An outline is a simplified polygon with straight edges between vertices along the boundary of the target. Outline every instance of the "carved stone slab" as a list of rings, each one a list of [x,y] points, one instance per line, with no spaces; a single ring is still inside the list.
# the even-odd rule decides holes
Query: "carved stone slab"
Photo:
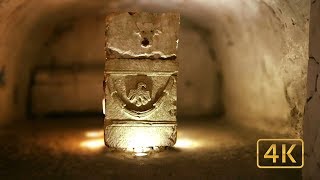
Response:
[[[106,60],[104,78],[105,110],[105,142],[108,147],[126,149],[144,148],[168,146],[172,146],[176,143],[177,86],[178,62],[176,58],[177,45],[178,41],[177,35],[179,26],[179,15],[175,13],[118,13],[110,15],[106,19],[107,24],[106,31]],[[144,39],[148,39],[148,45],[144,44]]]
[[[177,53],[178,43],[178,35],[180,20],[179,14],[175,13],[147,13],[143,12],[139,13],[134,13],[130,12],[128,13],[115,13],[106,18],[106,48],[107,58],[150,58],[154,59],[163,58],[175,58]]]
[[[107,101],[106,106],[107,120],[130,120],[128,119],[136,120],[159,121],[175,121],[176,111],[176,76],[168,76],[164,75],[160,76],[136,75],[110,74],[106,74],[106,85],[105,92]]]

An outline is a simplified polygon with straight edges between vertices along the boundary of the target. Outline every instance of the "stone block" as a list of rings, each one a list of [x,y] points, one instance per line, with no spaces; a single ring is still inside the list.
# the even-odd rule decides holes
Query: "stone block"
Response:
[[[156,147],[172,146],[175,144],[177,136],[176,129],[176,124],[157,124],[153,123],[153,124],[148,123],[142,124],[127,124],[129,123],[124,124],[118,123],[120,124],[113,124],[106,127],[105,135],[106,139],[106,145],[109,147],[115,147],[123,149],[136,150],[135,148]]]
[[[127,142],[123,140],[132,138],[131,133],[141,133],[155,139],[149,141],[146,147],[161,146],[173,146],[176,140],[176,129],[177,79],[178,64],[175,60],[125,59],[114,59],[106,61],[105,78],[105,93],[106,105],[105,109],[106,115],[105,120],[106,130],[106,143],[109,147],[124,148]],[[158,135],[170,141],[161,140],[160,142]],[[158,132],[157,138],[152,134]]]
[[[112,74],[106,76],[106,88],[105,92],[107,101],[106,106],[107,120],[123,120],[132,119],[152,121],[175,121],[176,111],[176,77],[168,75],[157,76],[137,75],[129,74],[131,75]]]
[[[106,30],[106,56],[104,88],[105,98],[105,143],[108,147],[121,149],[132,150],[156,147],[173,146],[176,141],[177,85],[178,63],[176,55],[178,44],[179,14],[174,13],[116,13],[107,17],[106,21],[107,25]]]
[[[106,21],[106,53],[108,59],[119,58],[146,58],[150,59],[167,58],[171,59],[176,57],[178,45],[178,37],[180,21],[180,17],[178,13],[154,13],[138,12],[136,13],[131,12],[127,13],[117,13],[107,16]]]

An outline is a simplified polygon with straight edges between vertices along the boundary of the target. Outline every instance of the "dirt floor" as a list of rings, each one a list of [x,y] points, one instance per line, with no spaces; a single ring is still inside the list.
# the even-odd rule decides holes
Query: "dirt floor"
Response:
[[[301,179],[301,169],[258,169],[256,163],[256,142],[258,138],[263,138],[267,135],[259,134],[253,131],[236,128],[222,120],[199,118],[179,119],[178,141],[175,147],[164,151],[152,153],[146,156],[140,157],[131,154],[112,152],[103,146],[103,118],[99,117],[89,118],[61,118],[30,120],[6,126],[0,129],[0,179],[219,179],[291,179]]]

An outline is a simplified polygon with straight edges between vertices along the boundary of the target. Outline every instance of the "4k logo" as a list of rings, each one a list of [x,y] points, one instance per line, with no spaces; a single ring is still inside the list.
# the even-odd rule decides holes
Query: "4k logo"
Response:
[[[304,164],[304,145],[303,140],[299,139],[261,139],[257,141],[257,166],[260,168],[302,168]]]

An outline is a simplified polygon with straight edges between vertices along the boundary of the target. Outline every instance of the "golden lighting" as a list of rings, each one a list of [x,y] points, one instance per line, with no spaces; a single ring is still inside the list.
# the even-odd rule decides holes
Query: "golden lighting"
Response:
[[[192,148],[197,146],[197,143],[196,143],[190,139],[182,139],[178,138],[176,144],[175,143],[174,147],[183,148]]]
[[[135,153],[135,157],[136,156],[140,157],[147,156],[147,153],[139,152],[141,153]]]
[[[89,131],[85,133],[85,136],[91,138],[103,137],[104,134],[103,131]]]
[[[80,146],[88,149],[96,150],[101,148],[105,146],[104,141],[104,139],[102,138],[95,138],[97,139],[92,139],[84,141],[80,143]]]
[[[135,154],[135,156],[141,157],[142,156],[147,156],[149,151],[151,147],[156,147],[156,145],[160,140],[161,142],[161,137],[156,134],[152,134],[141,131],[137,131],[133,133],[132,133],[130,137],[127,139],[127,144],[128,146],[127,151],[136,153]],[[81,142],[80,145],[83,149],[84,148],[92,150],[97,150],[102,148],[105,146],[103,137],[104,135],[103,131],[99,130],[92,130],[94,131],[89,131],[85,132],[85,137],[86,135],[87,139]],[[194,148],[198,146],[198,143],[188,138],[178,138],[176,143],[173,147],[189,149],[190,148]]]
[[[138,131],[134,133],[133,136],[129,137],[128,142],[128,149],[134,149],[134,152],[143,152],[148,150],[149,149],[145,147],[152,147],[156,146],[159,141],[160,143],[160,137],[156,135],[153,135],[149,133],[146,133],[142,131]]]
[[[104,141],[103,135],[104,135],[103,131],[87,131],[85,134],[86,137],[90,139],[88,139],[86,140],[81,142],[80,145],[81,147],[92,150],[97,150],[103,148],[105,146]]]

